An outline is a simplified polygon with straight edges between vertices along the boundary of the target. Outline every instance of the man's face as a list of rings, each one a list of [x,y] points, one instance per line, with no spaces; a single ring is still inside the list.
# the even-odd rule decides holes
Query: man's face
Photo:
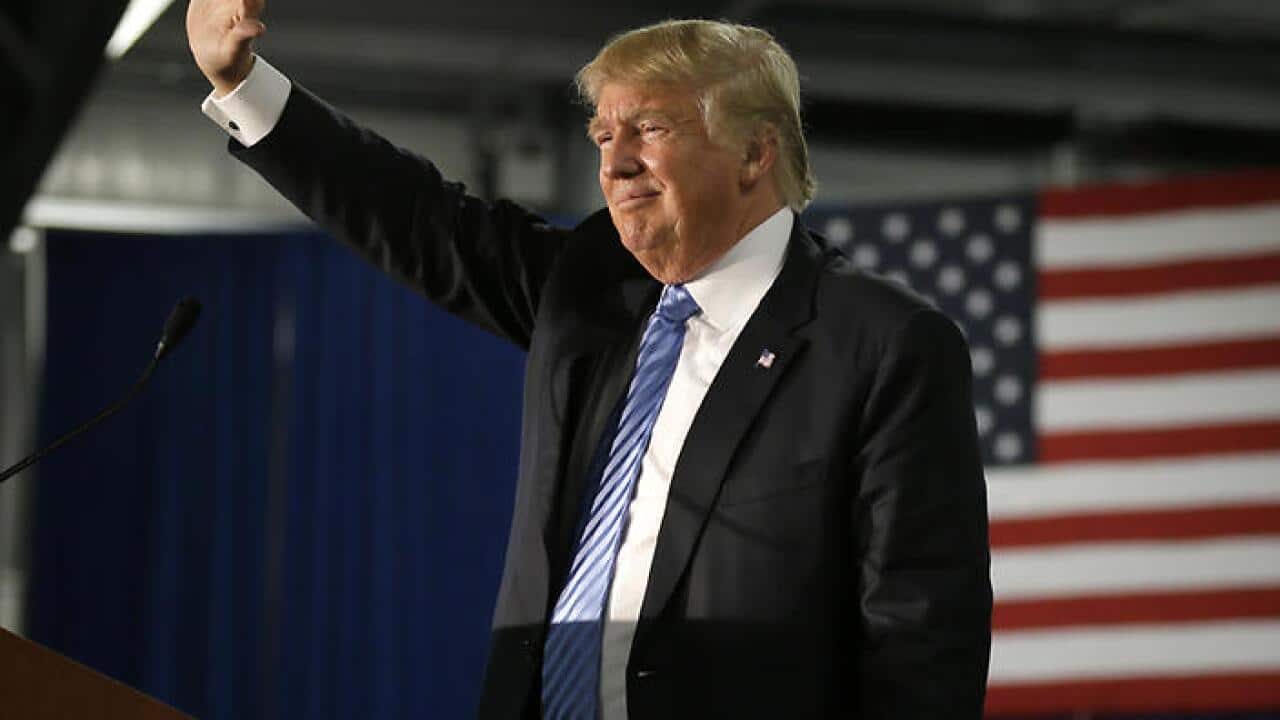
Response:
[[[610,83],[601,88],[589,132],[600,153],[599,179],[613,222],[629,252],[659,281],[670,284],[688,281],[734,245],[752,226],[744,226],[751,199],[743,177],[743,157],[711,142],[694,91],[676,87]]]

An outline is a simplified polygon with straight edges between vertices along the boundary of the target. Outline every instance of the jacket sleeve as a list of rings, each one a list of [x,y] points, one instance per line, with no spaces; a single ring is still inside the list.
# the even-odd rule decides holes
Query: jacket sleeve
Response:
[[[992,599],[985,485],[972,410],[970,363],[965,341],[956,326],[940,312],[916,310],[888,346],[864,410],[860,486],[854,507],[861,621],[860,693],[864,718],[882,720],[940,718],[981,719],[990,649]]]
[[[431,162],[392,144],[350,120],[295,83],[277,126],[261,141],[247,148],[231,140],[231,153],[253,169],[312,220],[374,264],[447,310],[527,349],[543,285],[568,235],[507,200],[488,203],[467,194],[463,185],[446,181]]]

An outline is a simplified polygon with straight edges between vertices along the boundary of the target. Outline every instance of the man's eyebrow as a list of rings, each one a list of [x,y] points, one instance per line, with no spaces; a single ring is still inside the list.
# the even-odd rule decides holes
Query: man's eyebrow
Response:
[[[655,108],[641,108],[631,112],[622,114],[617,119],[619,123],[625,125],[638,123],[645,120],[655,120],[668,125],[678,124],[677,118],[669,113]],[[597,115],[589,120],[586,126],[587,137],[593,138],[607,126],[609,122]]]

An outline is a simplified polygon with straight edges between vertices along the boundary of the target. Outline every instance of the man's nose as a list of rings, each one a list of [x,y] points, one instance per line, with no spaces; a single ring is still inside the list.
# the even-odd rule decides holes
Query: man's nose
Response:
[[[601,161],[601,167],[602,175],[609,179],[624,179],[636,176],[643,171],[643,164],[638,155],[628,143],[614,142],[609,147],[602,150]]]

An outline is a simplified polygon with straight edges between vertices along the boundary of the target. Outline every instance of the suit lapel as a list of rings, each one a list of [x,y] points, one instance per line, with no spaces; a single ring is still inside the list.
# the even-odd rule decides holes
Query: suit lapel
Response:
[[[564,473],[555,484],[554,511],[544,528],[544,540],[550,565],[548,606],[553,603],[567,572],[576,528],[592,460],[608,425],[625,393],[633,371],[644,321],[654,307],[661,286],[628,257],[623,272],[610,283],[614,303],[603,300],[590,307],[590,320],[577,330],[579,351],[566,361],[584,361],[590,368],[579,381],[584,385],[569,392],[584,399],[583,415],[569,441],[569,454]],[[573,400],[561,398],[563,407]]]
[[[738,446],[776,385],[803,351],[806,341],[795,332],[811,318],[816,279],[824,261],[820,251],[797,220],[792,232],[787,257],[780,274],[737,339],[707,392],[686,437],[674,472],[634,644],[642,645],[648,622],[661,614],[686,568]],[[762,363],[762,352],[772,353],[773,358]]]

